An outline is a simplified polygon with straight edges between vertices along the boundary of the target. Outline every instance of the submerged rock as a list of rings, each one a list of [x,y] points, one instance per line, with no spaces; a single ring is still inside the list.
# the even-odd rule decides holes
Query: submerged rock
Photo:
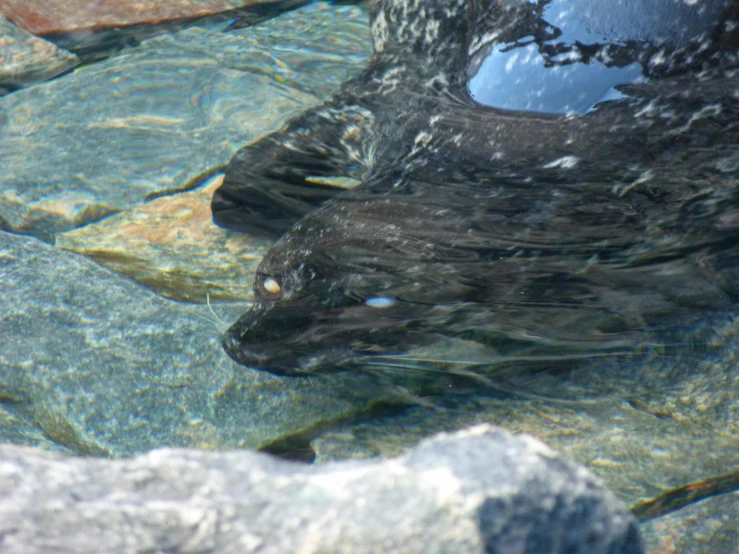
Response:
[[[214,189],[218,187],[223,178],[222,174],[213,178],[194,191],[161,198],[115,215],[93,224],[57,236],[56,246],[83,254],[109,268],[132,278],[164,296],[180,300],[202,303],[207,301],[246,300],[252,297],[251,284],[257,266],[269,243],[252,239],[246,235],[230,233],[212,223],[210,202]]]
[[[335,376],[324,379],[286,380],[241,368],[227,358],[220,345],[220,330],[205,306],[190,306],[167,300],[77,254],[58,250],[38,240],[0,232],[0,281],[3,285],[3,301],[0,305],[0,403],[0,440],[43,445],[55,444],[58,450],[81,455],[126,456],[163,446],[185,446],[213,449],[243,447],[258,448],[321,424],[352,416],[383,397],[368,376]],[[244,310],[241,303],[229,311]]]
[[[310,442],[319,463],[337,459],[398,456],[412,448],[418,441],[436,433],[488,422],[515,432],[531,434],[597,474],[620,499],[630,505],[674,488],[739,467],[739,367],[734,354],[739,347],[739,318],[728,316],[711,319],[686,334],[678,356],[655,352],[654,357],[636,357],[631,364],[614,364],[603,358],[565,372],[543,371],[535,376],[490,376],[510,390],[485,392],[473,380],[468,391],[461,387],[447,394],[423,399],[423,403],[393,416],[358,422],[326,431]],[[705,552],[729,554],[737,550],[730,545],[739,544],[739,529],[732,514],[739,513],[739,495],[710,499],[670,515],[669,524],[662,518],[648,522],[651,552]]]
[[[11,446],[0,447],[0,545],[6,554],[48,552],[48,544],[65,551],[98,552],[102,543],[108,553],[149,551],[242,553],[327,552],[341,553],[434,552],[517,554],[523,552],[550,554],[637,554],[643,551],[636,524],[628,512],[589,472],[558,457],[544,445],[528,437],[512,435],[485,425],[464,432],[427,441],[406,457],[382,462],[335,463],[315,469],[250,452],[210,453],[161,449],[126,462],[88,459],[64,459],[34,450]]]
[[[658,554],[669,553],[692,554],[733,554],[739,551],[739,532],[737,528],[737,515],[739,511],[739,492],[712,498],[696,504],[688,506],[676,512],[642,524],[640,528],[648,552]]]
[[[60,48],[51,43],[28,34],[9,22],[0,14],[0,87],[8,86],[13,88],[27,86],[33,83],[51,78],[73,67],[79,63],[75,55]]]
[[[273,19],[262,25],[227,33],[193,27],[170,36],[156,37],[103,62],[87,66],[54,81],[0,98],[0,118],[4,123],[0,154],[4,167],[0,182],[0,228],[53,241],[54,235],[88,223],[162,193],[189,188],[193,179],[226,163],[237,148],[279,127],[286,119],[323,100],[360,69],[370,48],[365,14],[357,8],[320,4]]]

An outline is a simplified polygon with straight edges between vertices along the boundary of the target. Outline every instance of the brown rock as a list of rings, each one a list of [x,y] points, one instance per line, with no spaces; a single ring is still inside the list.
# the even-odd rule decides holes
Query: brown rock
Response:
[[[254,271],[269,244],[257,241],[242,234],[233,234],[212,224],[210,202],[213,192],[221,183],[223,174],[209,180],[197,190],[161,198],[87,226],[58,236],[55,245],[90,257],[112,270],[124,274],[149,287],[164,296],[184,301],[205,302],[207,297],[213,300],[244,300],[250,298]]]
[[[179,19],[199,17],[256,4],[267,3],[267,0],[101,0],[94,2],[87,0],[67,0],[63,1],[35,0],[0,0],[0,11],[18,26],[34,34],[61,34],[75,31],[123,27],[138,24],[154,24]]]

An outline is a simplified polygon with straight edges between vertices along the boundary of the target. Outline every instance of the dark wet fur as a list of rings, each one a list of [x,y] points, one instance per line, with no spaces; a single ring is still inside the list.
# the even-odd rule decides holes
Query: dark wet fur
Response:
[[[244,365],[283,374],[301,375],[355,368],[394,371],[448,372],[488,379],[491,368],[527,366],[542,370],[595,356],[627,356],[674,341],[674,330],[715,314],[733,312],[739,293],[739,188],[736,183],[739,160],[739,72],[736,4],[726,3],[715,30],[675,46],[646,42],[623,45],[620,57],[643,62],[652,79],[646,84],[623,87],[631,96],[579,118],[503,111],[476,105],[465,91],[470,57],[486,47],[477,39],[497,28],[505,41],[536,33],[542,23],[526,2],[502,9],[497,1],[421,1],[422,12],[405,13],[399,0],[372,3],[371,14],[375,54],[364,73],[346,85],[336,98],[288,123],[285,128],[236,153],[213,201],[214,220],[223,226],[280,239],[261,263],[255,283],[256,305],[225,334],[224,345],[230,356]],[[460,356],[447,360],[423,354],[423,349],[450,338],[460,343]],[[355,190],[344,191],[309,178],[347,176],[362,182]],[[371,307],[366,300],[381,297],[392,299],[391,307]],[[268,278],[280,284],[279,294],[264,288]]]

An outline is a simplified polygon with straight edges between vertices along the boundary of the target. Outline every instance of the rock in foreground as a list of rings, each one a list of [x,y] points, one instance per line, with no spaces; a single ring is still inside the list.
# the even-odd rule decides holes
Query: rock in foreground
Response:
[[[643,552],[636,524],[628,512],[589,472],[563,460],[532,438],[511,435],[488,425],[452,435],[443,435],[424,443],[406,457],[380,462],[344,462],[313,468],[250,452],[212,453],[164,449],[127,461],[62,458],[37,450],[13,446],[0,447],[0,549],[7,554],[48,552],[51,544],[58,552],[99,552],[102,544],[107,552],[218,552],[223,553],[346,552],[563,553],[636,553]]]

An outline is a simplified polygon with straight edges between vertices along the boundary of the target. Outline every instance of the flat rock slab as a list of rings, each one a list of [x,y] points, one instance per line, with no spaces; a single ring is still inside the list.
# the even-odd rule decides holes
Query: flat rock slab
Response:
[[[94,2],[87,0],[66,0],[62,2],[43,0],[3,0],[0,4],[0,10],[18,26],[34,34],[61,34],[84,30],[92,30],[122,27],[139,24],[154,24],[178,19],[200,17],[246,6],[268,3],[275,0],[101,0]]]
[[[656,554],[734,554],[739,552],[739,532],[737,528],[737,519],[739,519],[739,492],[711,498],[696,504],[687,506],[678,511],[660,518],[648,521],[640,526],[648,552]]]
[[[51,43],[31,35],[12,24],[0,14],[0,86],[21,87],[49,79],[75,66],[79,63],[75,55],[58,47]]]
[[[194,186],[192,179],[226,163],[236,149],[279,127],[285,120],[324,100],[363,66],[370,44],[365,13],[357,8],[316,4],[251,28],[225,33],[212,29],[191,28],[172,35],[157,37],[104,62],[87,66],[54,81],[0,98],[0,155],[4,170],[0,176],[0,228],[53,241],[56,233],[70,230],[165,192]]]
[[[734,425],[716,422],[712,428],[710,420],[678,421],[668,417],[660,418],[633,408],[626,400],[606,399],[597,402],[566,406],[544,400],[505,399],[499,400],[478,395],[456,401],[453,409],[415,407],[402,415],[360,423],[331,431],[312,441],[312,446],[321,461],[348,458],[386,457],[400,454],[421,438],[443,430],[456,429],[485,422],[494,422],[512,431],[528,433],[544,441],[595,472],[625,501],[631,504],[641,499],[653,497],[667,489],[713,475],[724,473],[739,465],[739,442]]]
[[[161,198],[87,226],[57,236],[56,246],[83,254],[117,272],[128,276],[166,297],[192,302],[250,300],[253,295],[251,286],[257,266],[271,243],[255,240],[244,234],[230,233],[213,223],[210,205],[212,194],[224,179],[222,173],[208,180],[205,184],[194,191]]]
[[[641,363],[608,365],[604,360],[560,376],[543,374],[520,387],[521,395],[511,394],[498,396],[472,393],[425,398],[426,407],[420,405],[392,417],[379,418],[332,429],[311,441],[318,462],[347,458],[389,457],[401,454],[422,438],[443,431],[489,422],[515,432],[531,434],[596,473],[618,497],[629,505],[655,496],[667,490],[739,467],[739,367],[735,354],[739,347],[739,319],[731,316],[718,316],[706,323],[707,333],[694,343],[686,336],[683,355],[646,358]],[[653,552],[707,552],[728,554],[737,551],[718,546],[739,544],[739,531],[734,514],[739,514],[739,496],[728,495],[725,500],[712,499],[700,504],[700,518],[677,519],[673,531],[666,525],[652,524],[651,544],[680,544],[680,548]],[[674,529],[696,530],[682,535]],[[716,551],[708,536],[716,536]]]
[[[196,303],[253,300],[252,285],[257,267],[273,241],[257,239],[242,233],[228,231],[214,224],[211,209],[211,197],[223,180],[223,174],[217,174],[193,191],[166,196],[127,210],[98,222],[58,235],[55,242],[56,246],[83,254],[103,265],[143,284],[165,297]],[[346,188],[355,184],[348,179],[325,180],[328,185]]]
[[[404,458],[379,462],[336,463],[315,469],[250,452],[214,453],[162,449],[131,460],[64,459],[37,450],[13,446],[0,446],[0,549],[7,554],[47,553],[51,544],[56,551],[96,554],[104,544],[106,552],[191,552],[248,553],[323,552],[359,554],[397,552],[414,553],[437,552],[503,554],[537,553],[546,554],[640,554],[643,550],[635,521],[624,507],[589,472],[562,459],[537,440],[482,426],[464,432],[427,441]]]
[[[369,377],[346,375],[312,379],[282,379],[238,366],[225,355],[220,345],[220,331],[206,307],[187,305],[167,300],[77,254],[57,249],[36,239],[0,232],[0,281],[3,285],[3,300],[0,304],[0,397],[0,440],[36,444],[50,441],[67,453],[106,456],[126,456],[163,446],[187,446],[211,449],[244,447],[259,448],[322,423],[350,416],[383,396]],[[229,321],[245,310],[245,305],[235,305],[229,314],[223,304],[218,309]]]
[[[62,453],[70,453],[69,449],[57,444],[43,434],[43,432],[33,420],[25,417],[17,417],[15,403],[19,400],[3,393],[0,393],[0,442],[23,445],[40,447],[50,451],[56,451]],[[6,407],[7,403],[11,405]]]

